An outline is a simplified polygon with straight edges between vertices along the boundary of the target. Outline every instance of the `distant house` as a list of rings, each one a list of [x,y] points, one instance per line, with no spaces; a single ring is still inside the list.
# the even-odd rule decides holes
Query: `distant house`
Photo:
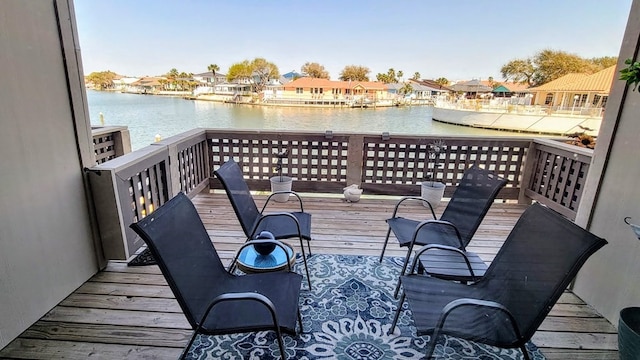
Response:
[[[433,80],[429,80],[423,79],[421,80],[412,80],[410,81],[415,82],[425,86],[427,86],[433,89],[440,94],[451,92],[453,91],[449,86],[445,86],[440,84]]]
[[[572,107],[587,107],[604,108],[608,99],[609,94],[615,75],[615,65],[594,74],[569,74],[547,83],[534,88],[530,88],[529,91],[534,94],[534,104],[539,105],[545,105],[553,107],[567,108]]]
[[[214,92],[214,84],[224,83],[226,80],[226,75],[216,72],[214,77],[212,72],[208,71],[192,75],[193,79],[197,84],[194,90],[194,95],[205,94],[209,94]]]
[[[162,77],[143,77],[131,83],[127,88],[126,92],[138,93],[145,94],[157,93],[163,90],[166,82],[166,79]]]
[[[479,97],[483,94],[490,94],[493,89],[489,86],[484,84],[479,80],[475,79],[470,81],[460,82],[455,84],[449,87],[454,91],[460,93],[464,93],[466,98],[475,98]]]
[[[304,75],[295,71],[292,71],[282,75],[280,81],[283,84],[287,83],[299,78],[304,77]]]
[[[319,99],[333,99],[362,100],[375,101],[391,98],[387,90],[387,85],[381,82],[340,81],[336,81],[325,79],[303,77],[282,85],[282,97],[289,99],[306,99],[310,100]]]
[[[139,80],[139,78],[133,77],[126,77],[118,76],[117,78],[113,80],[114,85],[114,89],[120,91],[127,91],[128,88],[134,83]]]
[[[499,85],[493,88],[492,93],[495,97],[509,97],[516,96],[520,97],[525,95],[529,93],[529,88],[528,84],[517,83],[511,82],[506,82],[504,83],[499,83]]]

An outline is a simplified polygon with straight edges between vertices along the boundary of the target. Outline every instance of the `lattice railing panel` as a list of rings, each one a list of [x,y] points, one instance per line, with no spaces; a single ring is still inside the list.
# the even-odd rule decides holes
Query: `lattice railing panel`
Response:
[[[395,187],[389,186],[390,190],[398,190],[407,193],[408,186],[412,186],[415,193],[419,183],[433,179],[445,183],[447,187],[447,194],[451,194],[468,167],[475,163],[509,180],[507,185],[502,193],[503,198],[514,199],[518,197],[518,190],[522,181],[522,167],[530,142],[526,140],[494,140],[445,138],[446,150],[440,155],[439,166],[434,169],[434,161],[429,159],[427,154],[429,145],[440,138],[413,138],[401,137],[385,139],[378,137],[365,137],[363,156],[363,162],[362,183],[365,188],[368,183],[373,188],[381,188],[377,185],[395,185]]]
[[[283,160],[283,166],[282,175],[293,177],[297,190],[317,190],[323,186],[317,183],[332,183],[332,187],[343,186],[346,181],[347,167],[348,137],[344,136],[327,137],[320,135],[312,135],[302,136],[298,135],[248,134],[234,134],[235,138],[226,134],[220,137],[209,136],[210,155],[212,167],[216,168],[229,159],[232,158],[240,164],[246,178],[252,185],[252,189],[265,190],[269,188],[268,179],[279,174],[274,170],[277,162],[277,154],[287,150],[288,154]]]

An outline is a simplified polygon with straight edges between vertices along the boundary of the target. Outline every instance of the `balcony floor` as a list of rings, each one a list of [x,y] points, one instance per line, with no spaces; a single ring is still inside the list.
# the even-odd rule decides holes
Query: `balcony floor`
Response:
[[[1,351],[0,358],[25,359],[49,359],[53,358],[82,359],[93,357],[104,359],[174,359],[179,356],[191,333],[189,326],[157,266],[127,267],[125,262],[111,261],[105,270],[98,273]],[[387,228],[384,219],[390,216],[397,198],[365,197],[358,203],[346,203],[339,197],[320,197],[304,196],[305,210],[313,214],[312,249],[314,253],[329,253],[379,255]],[[542,324],[532,340],[548,359],[618,359],[616,328],[571,292],[567,291]],[[220,193],[210,194],[204,192],[193,199],[223,261],[230,262],[235,250],[244,240],[241,228],[225,195]],[[525,207],[521,205],[496,203],[492,207],[468,249],[477,252],[487,261],[491,261]],[[406,254],[392,238],[386,256],[401,256]],[[274,211],[291,209],[295,204],[293,200],[285,204],[276,204],[267,208]],[[418,204],[406,208],[412,212],[426,214],[426,209]],[[259,205],[264,203],[266,196],[255,196]]]

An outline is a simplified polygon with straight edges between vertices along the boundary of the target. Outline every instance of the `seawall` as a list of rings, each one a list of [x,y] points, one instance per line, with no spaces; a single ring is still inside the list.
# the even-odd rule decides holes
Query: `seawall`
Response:
[[[550,115],[535,115],[487,112],[453,109],[449,109],[434,107],[433,112],[433,120],[445,123],[465,126],[497,130],[532,133],[550,135],[562,135],[585,132],[590,135],[597,136],[602,119],[601,117],[574,116]]]

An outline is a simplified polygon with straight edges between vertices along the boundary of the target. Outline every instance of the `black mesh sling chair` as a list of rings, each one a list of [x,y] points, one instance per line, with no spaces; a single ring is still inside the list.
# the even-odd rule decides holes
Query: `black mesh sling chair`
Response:
[[[301,211],[291,212],[278,212],[264,213],[269,201],[274,194],[269,196],[263,207],[259,212],[240,167],[233,159],[230,159],[213,172],[223,185],[223,186],[244,232],[248,240],[265,230],[273,234],[276,240],[299,237],[301,251],[306,273],[309,289],[311,289],[311,284],[303,241],[305,239],[311,254],[310,242],[311,236],[311,214],[304,212],[302,200],[297,193],[291,192],[298,201]]]
[[[427,352],[427,358],[431,358],[440,334],[444,334],[504,348],[521,348],[525,359],[530,359],[525,346],[564,291],[587,259],[608,242],[583,229],[554,211],[535,203],[525,211],[512,230],[483,277],[476,282],[468,285],[412,273],[401,277],[403,292],[390,332],[395,328],[404,300],[408,301],[418,336],[432,335]]]
[[[389,226],[379,261],[382,260],[391,232],[393,232],[401,247],[407,247],[407,253],[402,270],[401,275],[405,273],[412,252],[415,245],[440,244],[464,250],[478,228],[498,193],[508,181],[483,168],[473,165],[464,172],[463,177],[454,192],[441,217],[438,220],[433,209],[429,203],[432,219],[421,221],[398,216],[402,204],[409,200],[418,200],[429,204],[426,200],[419,197],[405,197],[399,200],[394,209],[392,217],[386,220]],[[394,296],[398,294],[400,283],[398,282]]]
[[[197,334],[201,333],[214,335],[245,332],[272,330],[276,332],[281,354],[285,357],[282,332],[296,335],[296,321],[303,329],[298,305],[302,276],[292,272],[275,272],[238,276],[230,274],[226,271],[194,206],[184,194],[180,193],[140,221],[129,225],[147,244],[194,332],[181,357],[185,358]]]

